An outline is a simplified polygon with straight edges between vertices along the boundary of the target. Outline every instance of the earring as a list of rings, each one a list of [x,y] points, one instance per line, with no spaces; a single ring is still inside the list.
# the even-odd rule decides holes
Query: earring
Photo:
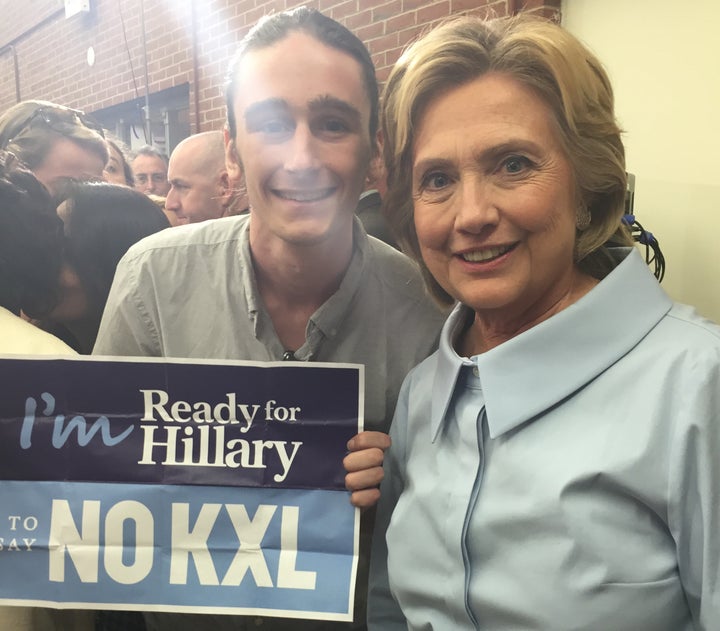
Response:
[[[577,211],[576,218],[576,227],[578,231],[583,231],[588,228],[591,222],[591,216],[590,212],[585,203],[582,203],[579,207]]]

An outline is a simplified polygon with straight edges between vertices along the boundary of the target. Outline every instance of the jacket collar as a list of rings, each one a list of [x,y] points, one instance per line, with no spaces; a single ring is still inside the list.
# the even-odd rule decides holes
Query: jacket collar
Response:
[[[461,368],[470,365],[477,365],[483,393],[490,437],[494,438],[532,419],[576,392],[630,351],[670,310],[672,302],[660,287],[635,248],[615,248],[615,253],[623,259],[611,273],[577,302],[545,321],[487,352],[470,358],[462,358],[454,351],[453,344],[473,313],[463,305],[456,306],[443,328],[438,354],[438,363],[433,385],[432,434],[434,440],[446,417]]]

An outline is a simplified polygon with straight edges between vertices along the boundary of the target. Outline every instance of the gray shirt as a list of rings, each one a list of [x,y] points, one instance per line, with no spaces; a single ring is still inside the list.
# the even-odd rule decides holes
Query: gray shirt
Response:
[[[263,305],[256,286],[248,235],[249,216],[240,216],[173,228],[148,237],[131,248],[118,266],[95,347],[94,354],[277,361],[283,358],[285,350]],[[306,330],[306,342],[300,349],[292,349],[297,360],[361,363],[365,365],[365,429],[388,431],[402,381],[410,369],[435,350],[444,315],[427,295],[417,265],[391,247],[367,235],[357,219],[354,226],[352,259],[339,288],[311,317]],[[262,619],[174,614],[145,614],[149,630],[190,631],[209,629],[220,631],[255,629]],[[354,628],[364,628],[368,554],[374,510],[363,514]],[[314,631],[351,627],[330,622],[272,619],[266,626],[275,630]]]
[[[248,236],[249,216],[240,216],[174,228],[151,236],[132,247],[119,264],[94,349],[94,354],[273,361],[282,360],[285,350],[262,303],[255,281]],[[412,261],[385,244],[368,237],[356,219],[353,256],[338,291],[312,315],[307,327],[305,345],[293,350],[297,359],[365,364],[365,429],[388,431],[401,383],[407,372],[434,350],[444,317],[426,293],[419,271]]]

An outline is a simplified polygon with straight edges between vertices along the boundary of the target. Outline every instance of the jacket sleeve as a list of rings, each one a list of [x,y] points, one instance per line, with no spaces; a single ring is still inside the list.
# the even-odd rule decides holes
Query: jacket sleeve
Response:
[[[670,470],[669,526],[677,547],[678,570],[688,603],[697,629],[708,630],[716,629],[720,620],[720,349],[709,363],[702,358],[695,357],[690,368],[679,383],[675,384],[675,395],[681,399],[683,412],[674,425]]]

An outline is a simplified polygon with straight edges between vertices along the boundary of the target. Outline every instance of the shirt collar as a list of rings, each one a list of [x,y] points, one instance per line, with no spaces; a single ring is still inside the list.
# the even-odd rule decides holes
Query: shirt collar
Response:
[[[240,260],[243,289],[245,294],[247,307],[249,316],[252,321],[256,321],[256,316],[260,308],[260,300],[255,277],[250,246],[249,231],[250,215],[245,216],[237,221],[241,222],[239,240],[239,256]]]
[[[475,363],[470,359],[459,356],[454,349],[454,342],[466,327],[468,319],[472,317],[472,311],[467,307],[461,304],[457,304],[446,321],[441,331],[439,345],[437,353],[438,358],[436,371],[434,377],[431,404],[431,433],[434,441],[441,426],[447,414],[460,371],[463,366],[471,366]]]
[[[360,287],[367,256],[368,240],[367,235],[359,219],[355,217],[353,223],[353,253],[348,268],[338,289],[311,317],[311,324],[319,330],[325,336],[334,336],[337,329],[351,307],[355,295]],[[249,236],[249,216],[241,228],[240,237],[240,255],[243,262],[242,269],[242,279],[249,316],[257,328],[257,313],[264,310],[257,287],[252,260]]]
[[[447,415],[460,370],[463,365],[477,364],[484,398],[490,436],[494,438],[535,417],[581,388],[631,350],[659,321],[671,308],[672,302],[660,287],[635,248],[614,248],[623,259],[611,273],[577,302],[545,321],[487,352],[470,359],[459,357],[453,347],[454,338],[460,333],[471,311],[463,305],[457,305],[443,329],[439,346],[438,367],[433,383],[432,434],[434,438]]]
[[[359,291],[367,257],[368,237],[359,219],[354,216],[353,221],[353,253],[349,265],[337,290],[311,317],[311,322],[326,336],[334,336],[340,324],[352,307],[355,295]]]

